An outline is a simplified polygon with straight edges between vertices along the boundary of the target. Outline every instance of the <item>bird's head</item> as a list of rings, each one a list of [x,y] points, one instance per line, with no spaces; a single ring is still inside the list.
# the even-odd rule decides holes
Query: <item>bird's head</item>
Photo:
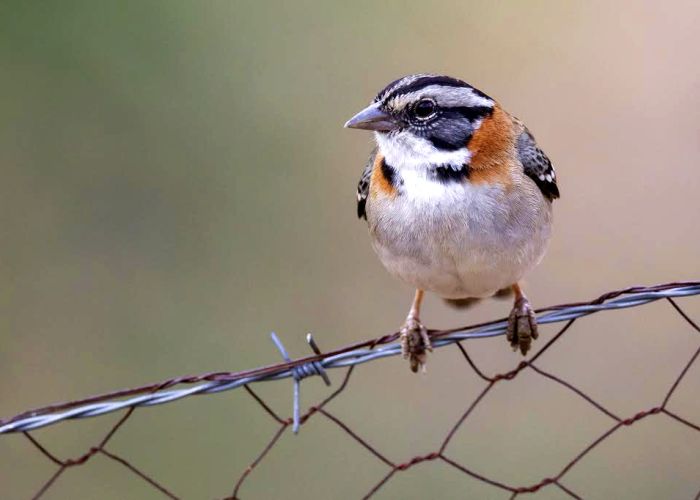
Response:
[[[458,163],[468,163],[469,155],[467,148],[469,141],[484,119],[493,113],[495,102],[489,96],[460,80],[446,76],[427,74],[417,74],[404,77],[391,83],[379,92],[371,104],[347,121],[344,127],[373,130],[380,149],[394,167],[437,165],[451,165],[456,167]]]

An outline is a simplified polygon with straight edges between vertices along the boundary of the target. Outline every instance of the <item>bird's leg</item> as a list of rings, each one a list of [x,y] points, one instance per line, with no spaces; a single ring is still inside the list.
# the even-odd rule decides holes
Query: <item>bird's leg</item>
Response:
[[[536,318],[533,310],[527,298],[518,283],[511,285],[515,296],[514,306],[508,318],[507,333],[507,339],[510,343],[514,351],[519,349],[522,354],[526,355],[530,348],[533,339],[537,339],[538,334]]]
[[[427,351],[432,351],[431,343],[426,329],[419,320],[420,308],[424,294],[423,290],[417,289],[415,295],[413,302],[404,326],[400,332],[400,338],[402,353],[404,359],[409,359],[410,367],[413,372],[417,372],[420,367],[425,367],[427,355]]]

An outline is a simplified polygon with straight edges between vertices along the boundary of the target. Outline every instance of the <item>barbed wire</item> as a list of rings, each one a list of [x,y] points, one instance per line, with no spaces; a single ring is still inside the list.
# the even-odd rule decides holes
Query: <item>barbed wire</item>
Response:
[[[630,426],[649,416],[662,414],[679,424],[700,432],[700,426],[667,409],[670,398],[700,354],[700,345],[684,366],[659,405],[638,412],[627,418],[619,417],[594,399],[564,379],[541,369],[533,363],[572,326],[578,318],[606,310],[616,310],[635,307],[663,299],[699,334],[700,328],[673,299],[700,294],[700,281],[690,281],[629,288],[608,292],[591,301],[558,305],[536,310],[539,324],[565,322],[559,331],[530,358],[506,373],[487,376],[469,355],[461,341],[504,335],[506,327],[505,319],[448,330],[429,330],[434,349],[455,344],[465,360],[486,385],[450,430],[437,450],[428,454],[414,457],[403,463],[392,462],[325,407],[346,388],[355,367],[361,364],[401,354],[401,347],[396,343],[398,332],[323,353],[309,334],[307,341],[316,354],[291,361],[277,335],[272,334],[272,338],[285,361],[281,363],[238,372],[216,372],[174,378],[156,383],[34,409],[0,421],[0,434],[23,433],[36,449],[59,467],[32,498],[40,498],[68,468],[84,464],[92,457],[99,454],[119,463],[168,497],[178,499],[176,495],[122,457],[106,450],[105,446],[137,408],[169,403],[194,395],[214,394],[242,387],[279,426],[277,430],[261,452],[241,474],[229,499],[236,499],[244,481],[291,425],[294,433],[313,416],[319,414],[334,423],[388,467],[389,471],[368,493],[365,498],[372,496],[398,472],[406,470],[422,462],[438,460],[478,480],[511,493],[511,499],[526,493],[532,493],[553,484],[572,498],[582,498],[563,484],[561,479],[571,468],[601,442],[623,427]],[[509,485],[471,470],[446,455],[446,450],[458,430],[474,409],[499,382],[512,380],[526,368],[566,388],[614,421],[614,425],[594,440],[557,473],[534,484],[523,486]],[[99,443],[77,458],[60,460],[28,432],[67,420],[99,416],[118,411],[126,411]],[[303,415],[300,410],[300,382],[309,376],[320,375],[330,385],[326,370],[347,368],[340,386],[317,405],[310,406]],[[287,379],[293,379],[294,385],[292,418],[281,418],[250,386],[254,383]],[[171,389],[178,385],[192,385],[181,389]]]
[[[346,348],[293,361],[289,359],[277,337],[273,333],[273,338],[285,358],[285,363],[247,371],[204,374],[190,377],[178,377],[154,384],[33,410],[5,420],[0,420],[0,434],[32,430],[57,423],[63,420],[98,416],[132,407],[151,406],[168,403],[197,394],[211,394],[234,389],[257,382],[290,378],[298,380],[314,375],[325,375],[325,369],[342,368],[401,354],[401,348],[397,343],[374,348],[395,341],[398,334],[396,333],[356,345],[370,346],[366,348],[350,349]],[[680,297],[700,294],[700,283],[691,282],[659,285],[652,287],[637,287],[608,293],[590,302],[554,306],[538,310],[538,324],[544,324],[566,321],[600,311],[633,307],[668,297]],[[505,333],[506,323],[505,319],[454,330],[430,331],[433,347],[439,348],[464,340],[497,336]],[[209,381],[191,388],[176,390],[162,390],[177,384],[189,384],[202,381]],[[106,402],[109,398],[144,393],[148,394],[124,400]],[[307,338],[310,344],[315,345],[311,336]],[[61,413],[55,410],[72,408]]]

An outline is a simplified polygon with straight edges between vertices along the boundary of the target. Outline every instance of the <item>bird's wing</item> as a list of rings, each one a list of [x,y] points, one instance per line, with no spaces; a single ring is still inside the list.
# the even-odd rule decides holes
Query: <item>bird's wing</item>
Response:
[[[366,202],[369,192],[371,175],[373,166],[377,152],[376,148],[371,153],[367,164],[364,169],[357,188],[357,214],[358,218],[363,218],[367,219],[365,208]]]
[[[531,178],[539,188],[543,195],[550,201],[559,197],[560,195],[558,187],[556,183],[556,176],[550,160],[545,154],[537,145],[533,136],[526,128],[519,137],[517,146],[519,157],[524,169],[525,174]]]

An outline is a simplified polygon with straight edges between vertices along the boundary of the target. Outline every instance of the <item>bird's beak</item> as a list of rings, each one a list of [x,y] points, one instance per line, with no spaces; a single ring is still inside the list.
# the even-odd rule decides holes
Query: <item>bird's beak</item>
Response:
[[[353,128],[387,132],[392,130],[397,127],[396,121],[387,113],[381,110],[379,103],[373,103],[358,113],[345,123],[345,128]]]

